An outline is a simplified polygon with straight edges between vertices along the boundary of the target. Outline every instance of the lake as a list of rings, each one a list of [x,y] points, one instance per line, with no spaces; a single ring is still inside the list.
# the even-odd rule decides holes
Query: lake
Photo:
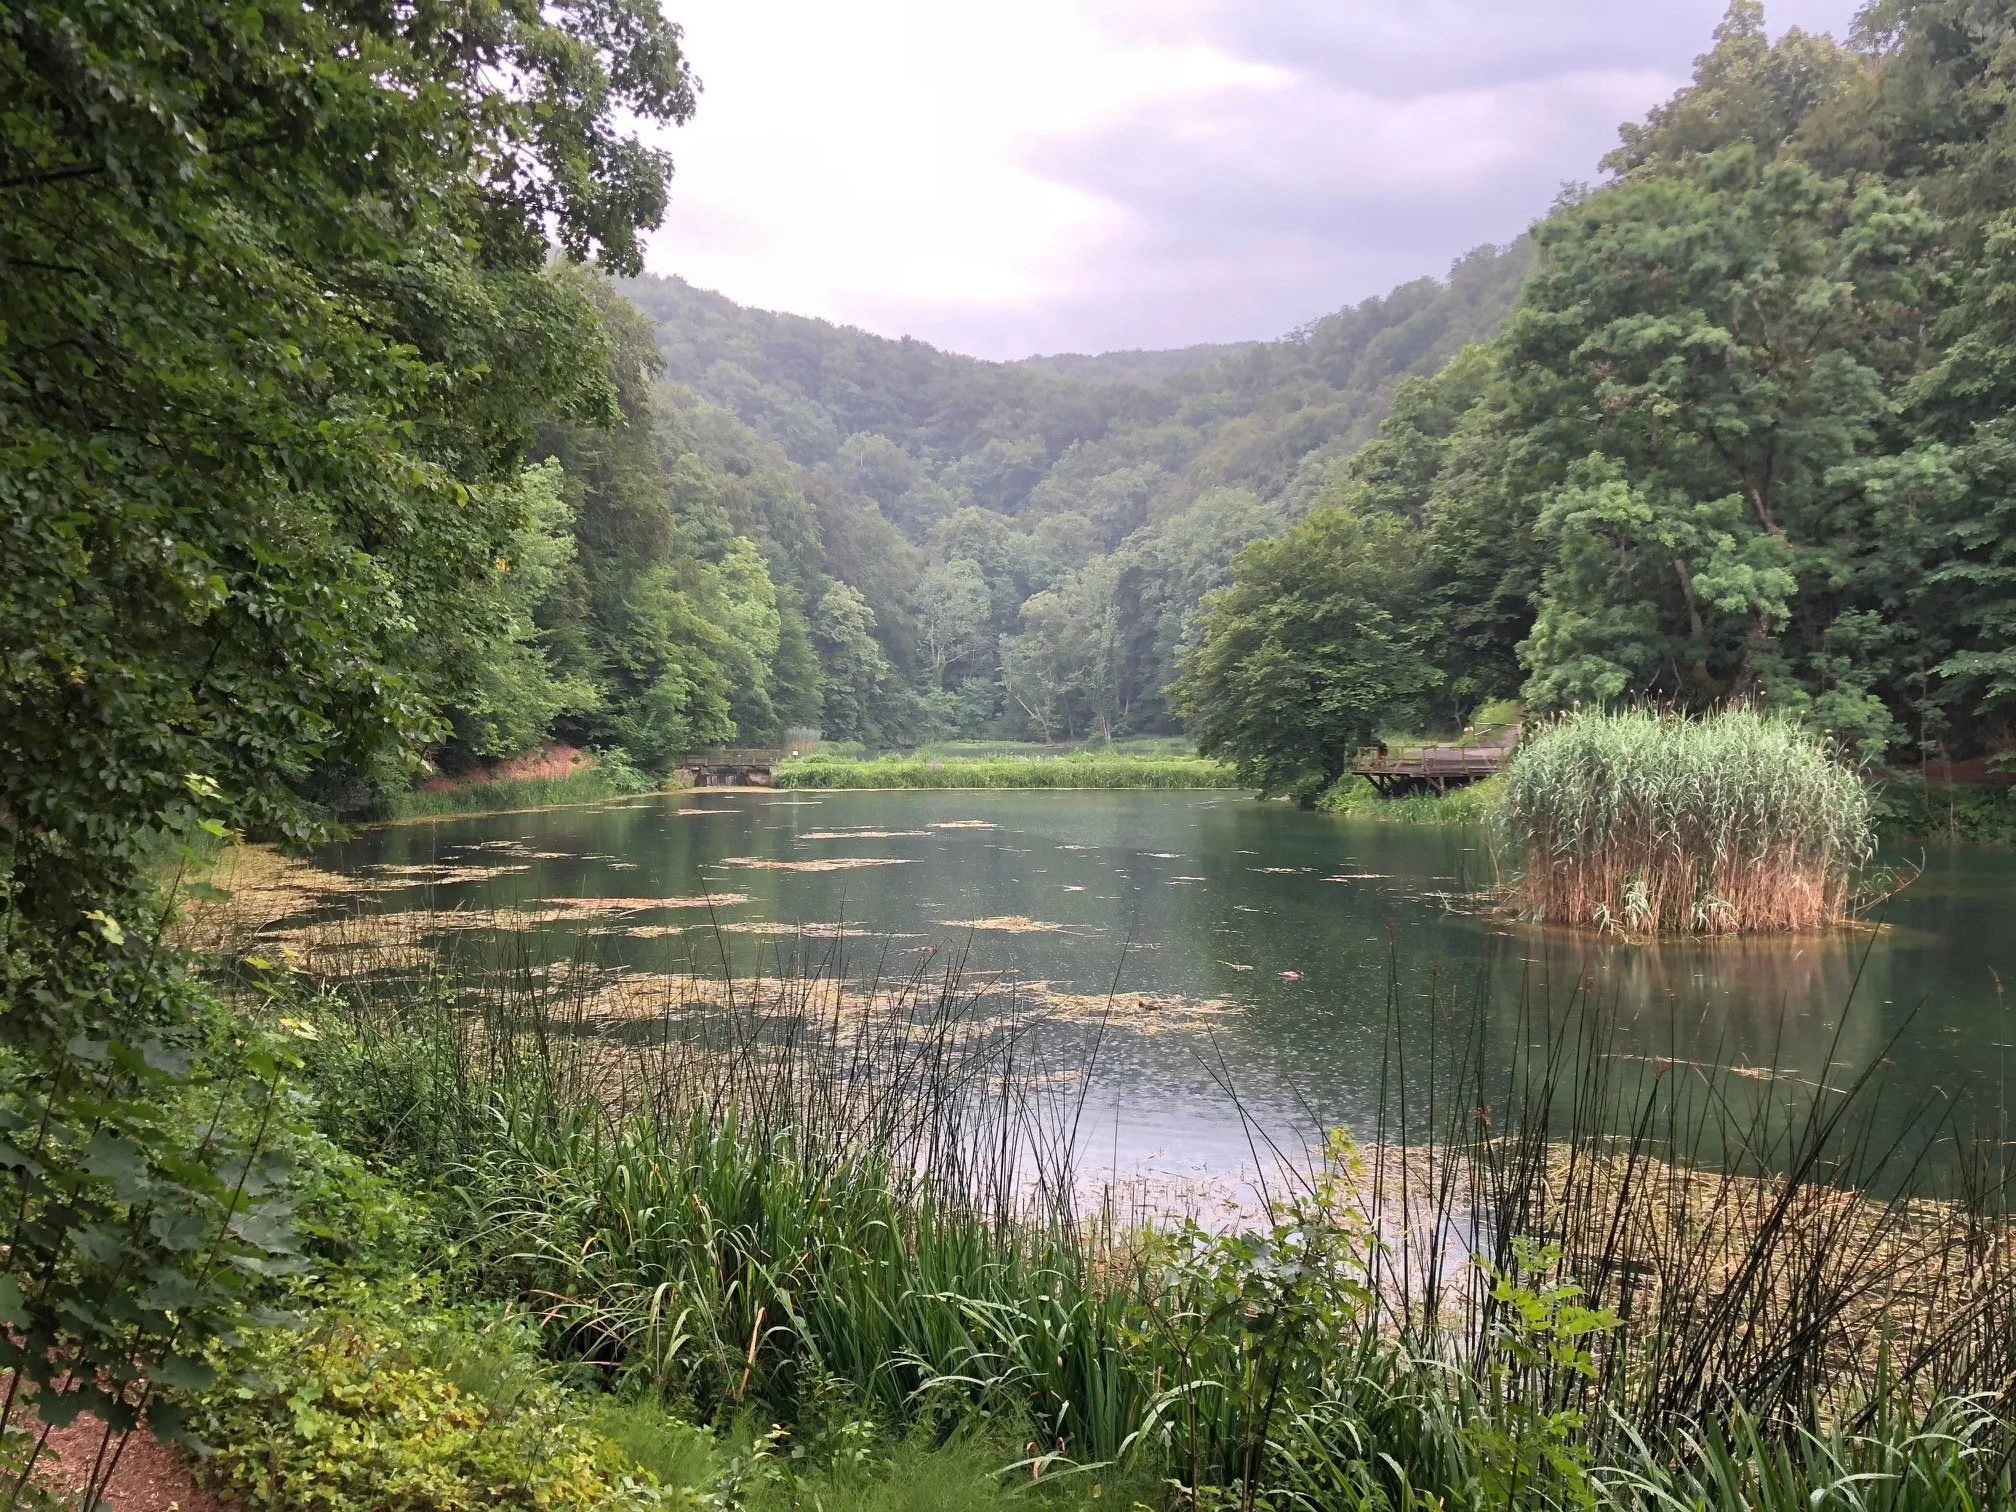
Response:
[[[596,959],[632,973],[732,969],[737,975],[802,971],[819,963],[888,980],[961,958],[968,978],[1014,985],[1021,1001],[1051,1008],[1084,1057],[1098,1043],[1083,1129],[1100,1162],[1177,1181],[1219,1178],[1249,1162],[1249,1125],[1284,1133],[1340,1122],[1365,1132],[1374,1116],[1395,1020],[1423,1052],[1454,1053],[1465,1023],[1482,1023],[1486,1056],[1509,1060],[1543,1007],[1560,1008],[1579,991],[1616,1012],[1607,1053],[1655,1067],[1697,1060],[1808,1086],[1887,1053],[1887,1100],[2002,1093],[2013,1034],[2000,986],[2016,977],[2016,851],[1952,848],[1910,854],[1924,872],[1880,912],[1881,929],[1802,938],[1634,945],[1524,926],[1494,915],[1474,898],[1492,858],[1467,831],[1353,821],[1223,792],[825,792],[701,790],[595,806],[370,827],[317,855],[322,868],[372,879],[374,909],[515,909],[536,920],[562,956],[591,928]]]

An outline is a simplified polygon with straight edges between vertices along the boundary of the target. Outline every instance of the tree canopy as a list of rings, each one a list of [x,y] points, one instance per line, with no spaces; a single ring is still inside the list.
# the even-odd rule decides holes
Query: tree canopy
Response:
[[[1393,521],[1393,563],[1426,563],[1414,598],[1394,608],[1442,673],[1440,722],[1458,725],[1479,699],[1520,694],[1531,711],[1638,702],[1688,709],[1750,703],[1807,721],[1867,764],[2010,749],[2016,592],[2009,514],[2016,359],[2011,252],[2008,7],[1962,0],[1885,0],[1866,9],[1846,44],[1792,30],[1772,42],[1755,0],[1736,0],[1686,89],[1623,132],[1607,184],[1568,197],[1534,229],[1535,264],[1503,329],[1432,376],[1402,383],[1377,440],[1333,467],[1312,516]],[[1329,586],[1282,579],[1269,556],[1251,552],[1202,622],[1202,647],[1232,646],[1251,631],[1247,574],[1296,600],[1275,617],[1312,613]],[[1336,748],[1312,749],[1287,683],[1271,694],[1280,723],[1274,780],[1334,768]],[[1245,663],[1199,655],[1186,664],[1184,700],[1200,713],[1256,693],[1237,684]],[[1204,739],[1263,770],[1266,762],[1207,719]],[[1416,718],[1402,698],[1384,717]]]

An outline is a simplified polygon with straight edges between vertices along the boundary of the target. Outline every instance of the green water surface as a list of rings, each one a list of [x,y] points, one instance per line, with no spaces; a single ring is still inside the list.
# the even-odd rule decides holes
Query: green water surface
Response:
[[[545,909],[556,899],[747,899],[700,909],[577,910],[541,926],[558,952],[592,926],[597,958],[634,973],[728,966],[741,975],[836,967],[855,977],[940,970],[955,955],[972,975],[995,973],[1117,1003],[1110,1020],[1073,1015],[1057,1031],[1096,1060],[1086,1107],[1087,1145],[1127,1170],[1214,1174],[1250,1161],[1253,1126],[1284,1131],[1341,1122],[1367,1133],[1394,1081],[1395,1023],[1415,1060],[1459,1055],[1480,1022],[1484,1059],[1506,1064],[1579,994],[1611,1015],[1604,1054],[1658,1069],[1697,1063],[1744,1067],[1747,1087],[1838,1085],[1865,1062],[1885,1061],[1884,1098],[1898,1110],[1961,1099],[2000,1104],[2015,1040],[2000,984],[2016,979],[2016,852],[1983,848],[1913,852],[1924,873],[1881,911],[1881,930],[1787,939],[1636,945],[1516,924],[1477,901],[1493,870],[1488,845],[1467,831],[1353,821],[1228,792],[700,792],[573,808],[367,828],[317,857],[323,866],[377,877],[374,908]],[[878,858],[891,864],[840,870],[779,870],[746,863]],[[426,881],[434,865],[509,867],[482,880]],[[843,922],[859,934],[795,936],[789,926]],[[1017,919],[1052,928],[1009,930],[989,921]]]

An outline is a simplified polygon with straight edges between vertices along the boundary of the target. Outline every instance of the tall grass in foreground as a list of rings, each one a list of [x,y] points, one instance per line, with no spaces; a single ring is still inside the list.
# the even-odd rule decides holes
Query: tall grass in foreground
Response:
[[[777,768],[775,779],[779,787],[811,788],[924,789],[1052,788],[1059,789],[1162,789],[1229,788],[1239,786],[1232,767],[1210,759],[1192,756],[1083,755],[1051,757],[998,757],[934,759],[923,755],[854,760],[813,756],[789,762]]]
[[[1874,851],[1870,795],[1860,779],[1806,732],[1746,708],[1698,719],[1640,711],[1577,713],[1530,734],[1507,769],[1504,810],[1512,838],[1524,851],[1525,868],[1515,901],[1524,914],[1539,921],[1616,929],[1635,935],[1803,930],[1839,923],[1849,912],[1855,873]]]
[[[1171,1484],[1173,1507],[1426,1508],[1987,1508],[2011,1496],[2009,1384],[2016,1375],[2016,1270],[2002,1147],[1966,1143],[1930,1109],[1897,1109],[1883,1097],[1880,1069],[1830,1065],[1813,1084],[1626,1054],[1614,1016],[1590,1003],[1439,1001],[1428,1034],[1403,1035],[1395,981],[1379,1102],[1360,1152],[1340,1135],[1268,1155],[1263,1197],[1232,1225],[1208,1227],[1088,1184],[1074,1162],[1086,1067],[1061,1058],[1049,1025],[966,989],[957,966],[892,981],[851,979],[837,959],[808,979],[766,983],[602,975],[588,958],[541,962],[522,936],[430,971],[361,971],[325,997],[320,1084],[335,1133],[453,1194],[463,1253],[485,1291],[509,1291],[540,1309],[556,1353],[717,1422],[748,1412],[789,1425],[842,1397],[894,1430],[1019,1422],[1032,1446],[1017,1475],[1105,1465]]]

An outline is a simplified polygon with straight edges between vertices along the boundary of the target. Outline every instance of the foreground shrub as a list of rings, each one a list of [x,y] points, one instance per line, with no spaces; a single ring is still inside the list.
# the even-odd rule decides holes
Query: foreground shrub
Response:
[[[1538,731],[1524,743],[1506,773],[1505,812],[1512,836],[1524,849],[1525,871],[1515,897],[1522,912],[1539,921],[1623,930],[1631,934],[1808,930],[1842,921],[1850,906],[1854,874],[1874,850],[1870,798],[1860,778],[1811,736],[1783,721],[1739,708],[1703,720],[1644,712],[1576,714]]]
[[[608,1402],[667,1403],[713,1431],[731,1506],[982,1506],[980,1490],[909,1493],[885,1476],[884,1449],[974,1430],[1004,1450],[1001,1479],[1045,1496],[1140,1486],[1150,1507],[1345,1510],[2002,1505],[2011,1439],[1999,1384],[2016,1377],[2016,1298],[2004,1159],[1886,1097],[1877,1060],[1859,1073],[1838,1061],[1783,1078],[1612,1054],[1618,1020],[1581,997],[1562,1015],[1524,999],[1509,1037],[1489,1008],[1429,1002],[1435,1051],[1424,1078],[1381,1098],[1362,1151],[1340,1133],[1276,1171],[1281,1185],[1223,1229],[1087,1193],[1074,1172],[1072,1081],[1026,1025],[961,993],[957,971],[871,986],[824,975],[737,989],[530,972],[526,940],[493,958],[458,953],[449,977],[361,972],[322,998],[310,1069],[335,1133],[442,1193],[461,1284],[538,1309],[547,1352],[615,1388]],[[684,1465],[699,1454],[687,1433],[658,1448],[650,1414],[621,1433],[636,1458]],[[1827,1499],[1872,1475],[1937,1489],[1918,1502]]]
[[[618,1509],[698,1506],[689,1495],[635,1474],[618,1446],[581,1425],[565,1395],[540,1378],[536,1357],[507,1331],[487,1338],[447,1319],[370,1305],[321,1313],[306,1336],[292,1328],[261,1331],[234,1360],[239,1377],[210,1395],[202,1427],[215,1451],[206,1476],[246,1506],[300,1512],[458,1512],[474,1508]]]

